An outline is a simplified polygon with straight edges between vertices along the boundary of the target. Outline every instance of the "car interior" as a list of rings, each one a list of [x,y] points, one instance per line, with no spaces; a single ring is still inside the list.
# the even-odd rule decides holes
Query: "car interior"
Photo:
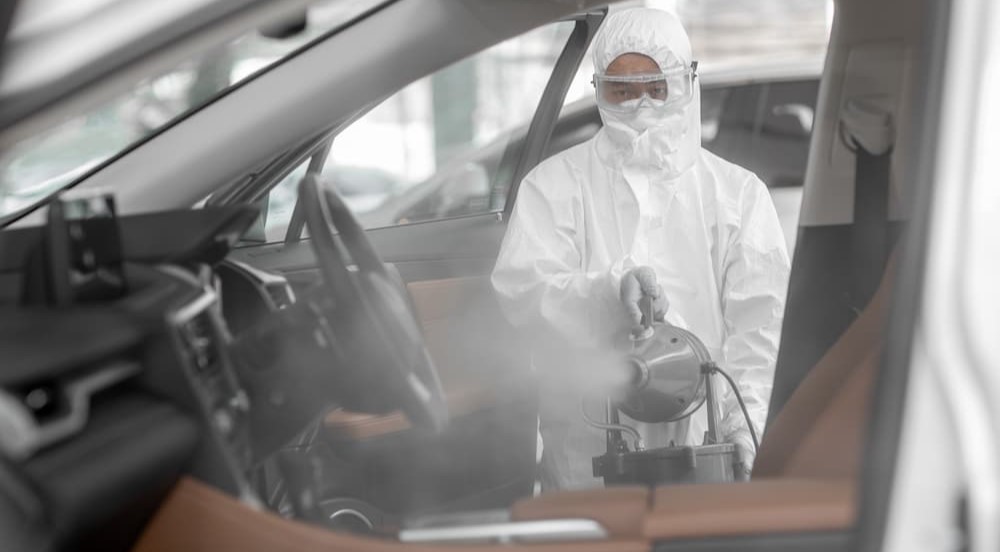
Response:
[[[911,290],[896,284],[910,269],[921,236],[906,228],[917,216],[913,169],[924,145],[943,33],[930,2],[838,0],[815,108],[791,275],[768,421],[749,482],[616,487],[536,494],[538,391],[529,357],[529,339],[505,321],[489,279],[522,176],[560,147],[557,121],[572,77],[607,12],[605,2],[546,0],[397,0],[381,3],[99,166],[72,188],[83,199],[54,200],[0,230],[0,539],[9,550],[261,551],[575,550],[579,551],[848,550],[877,539],[882,483],[891,470],[897,375],[887,370],[888,332],[906,333],[895,312]],[[499,156],[492,186],[505,188],[505,200],[488,212],[373,228],[365,228],[319,172],[338,134],[395,90],[494,44],[555,21],[571,29],[528,126]],[[297,197],[283,241],[261,240],[271,190],[302,165],[294,180]],[[774,135],[788,134],[789,150],[804,147],[800,128],[779,118]],[[180,56],[192,46],[179,40],[161,48]],[[101,197],[113,189],[117,217]],[[789,160],[788,175],[804,170]]]

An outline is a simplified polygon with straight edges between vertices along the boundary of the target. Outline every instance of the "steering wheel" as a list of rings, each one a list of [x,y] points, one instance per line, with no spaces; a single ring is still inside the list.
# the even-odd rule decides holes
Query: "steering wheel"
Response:
[[[342,330],[338,338],[353,351],[347,360],[349,387],[346,398],[349,405],[361,404],[361,409],[380,411],[401,408],[413,425],[437,431],[446,426],[449,418],[447,407],[434,364],[427,351],[420,328],[411,310],[406,292],[389,273],[351,212],[337,193],[326,187],[313,175],[306,175],[299,184],[299,197],[303,204],[305,220],[323,280],[333,293],[335,319]],[[345,251],[358,270],[350,270]],[[337,243],[335,233],[339,235],[343,249]]]

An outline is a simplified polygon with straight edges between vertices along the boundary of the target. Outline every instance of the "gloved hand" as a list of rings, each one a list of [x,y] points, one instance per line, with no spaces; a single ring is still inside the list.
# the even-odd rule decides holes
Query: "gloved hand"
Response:
[[[734,481],[749,481],[755,456],[755,453],[752,440],[748,432],[741,430],[726,440],[736,446],[736,460],[734,468]]]
[[[652,300],[654,320],[662,321],[669,307],[669,303],[661,287],[656,280],[656,275],[653,269],[647,266],[642,266],[631,269],[623,276],[620,287],[620,298],[626,309],[634,331],[641,326],[642,314],[640,306],[640,301],[643,296],[649,296]]]

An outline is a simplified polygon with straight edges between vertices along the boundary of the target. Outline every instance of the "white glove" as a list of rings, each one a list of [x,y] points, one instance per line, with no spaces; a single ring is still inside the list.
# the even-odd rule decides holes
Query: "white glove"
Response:
[[[639,301],[645,296],[652,298],[654,320],[662,321],[669,307],[669,303],[661,287],[657,282],[655,272],[651,267],[643,266],[631,269],[623,276],[620,287],[620,298],[625,307],[631,323],[634,329],[640,326],[642,321],[642,314]]]
[[[752,439],[748,431],[743,428],[730,436],[725,441],[735,445],[736,449],[735,453],[734,478],[737,481],[749,481],[755,457],[755,452]]]

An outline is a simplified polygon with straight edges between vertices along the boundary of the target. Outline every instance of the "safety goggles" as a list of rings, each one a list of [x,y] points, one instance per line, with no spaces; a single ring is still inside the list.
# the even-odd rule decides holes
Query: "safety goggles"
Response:
[[[624,112],[637,110],[641,106],[645,105],[658,108],[666,108],[685,105],[693,99],[695,82],[697,75],[697,62],[693,62],[690,66],[664,72],[628,75],[609,75],[595,74],[592,82],[595,87],[598,106],[611,110]]]

